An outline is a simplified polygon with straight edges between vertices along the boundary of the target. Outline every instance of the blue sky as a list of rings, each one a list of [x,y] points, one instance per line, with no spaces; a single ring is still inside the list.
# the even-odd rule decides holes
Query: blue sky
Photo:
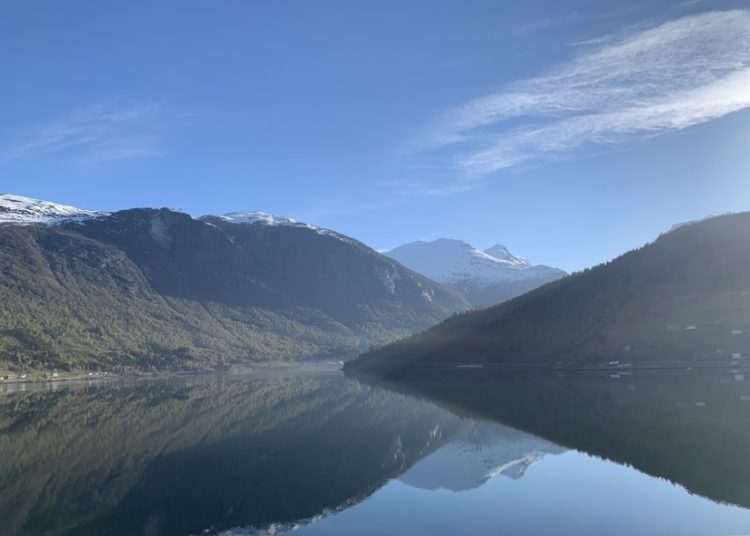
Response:
[[[750,209],[750,16],[747,1],[641,1],[569,0],[510,2],[453,0],[144,2],[0,0],[0,191],[104,210],[144,206],[171,206],[198,215],[251,209],[295,217],[349,234],[378,249],[443,236],[463,239],[483,248],[499,242],[531,260],[573,270],[604,261],[654,238],[674,223],[718,213]]]

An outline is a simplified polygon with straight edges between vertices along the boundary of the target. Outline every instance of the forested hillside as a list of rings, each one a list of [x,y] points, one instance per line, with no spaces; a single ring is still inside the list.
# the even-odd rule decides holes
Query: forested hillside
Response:
[[[626,362],[716,360],[747,357],[750,343],[750,212],[718,217],[678,228],[659,237],[656,241],[607,263],[552,283],[501,305],[452,318],[426,332],[364,355],[351,365],[352,370],[387,376],[418,374],[419,367],[543,363],[560,366],[605,363],[610,360]]]
[[[430,326],[453,313],[470,307],[463,297],[408,270],[352,239],[306,225],[271,225],[260,222],[235,223],[217,218],[199,220],[172,210],[135,209],[73,222],[22,225],[0,222],[0,369],[26,370],[214,368],[249,362],[351,356],[373,344],[382,344]]]

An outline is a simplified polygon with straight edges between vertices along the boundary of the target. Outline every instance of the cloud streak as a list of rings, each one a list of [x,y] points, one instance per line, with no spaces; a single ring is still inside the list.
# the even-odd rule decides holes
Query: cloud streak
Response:
[[[158,154],[154,125],[160,111],[158,105],[138,103],[129,99],[117,98],[106,102],[75,109],[48,123],[17,134],[15,140],[0,147],[0,164],[52,153],[65,153],[70,155],[80,163],[87,164],[99,164],[121,160],[128,160],[152,157]]]
[[[586,148],[619,146],[640,139],[680,130],[715,119],[750,106],[750,10],[733,10],[688,16],[625,36],[597,43],[569,62],[556,66],[544,75],[511,83],[499,92],[470,101],[440,117],[419,142],[419,149],[447,153],[453,166],[461,172],[464,181],[470,182],[488,174],[534,161],[567,158]]]

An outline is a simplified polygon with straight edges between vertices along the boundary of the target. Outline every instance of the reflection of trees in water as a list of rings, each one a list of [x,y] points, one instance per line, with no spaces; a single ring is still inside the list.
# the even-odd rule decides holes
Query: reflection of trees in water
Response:
[[[425,371],[423,379],[389,383],[390,388],[425,397],[458,413],[495,420],[560,444],[632,466],[651,475],[666,478],[710,499],[750,507],[750,386],[730,376],[633,376],[614,379],[595,377],[561,377],[533,375],[511,376],[479,370],[463,372],[460,379],[454,374],[448,379],[439,371]]]
[[[256,526],[310,517],[368,494],[470,425],[430,404],[362,386],[335,376],[289,376],[275,379],[219,378],[151,382],[135,386],[71,389],[0,396],[0,514],[6,534],[141,534],[147,524],[159,534],[195,534],[209,527]]]
[[[547,442],[510,431],[513,437],[487,436],[487,430],[424,402],[345,380],[336,375],[289,375],[274,378],[220,377],[143,383],[133,386],[106,386],[0,395],[0,512],[4,534],[135,534],[149,527],[157,534],[192,534],[210,527],[217,532],[227,527],[289,523],[340,508],[362,498],[448,442],[459,438],[456,449],[476,448],[492,462],[519,458],[533,442],[535,451],[551,451]],[[653,475],[665,477],[709,498],[750,506],[750,464],[744,460],[750,446],[750,407],[744,382],[710,377],[630,377],[616,381],[602,378],[488,378],[479,371],[466,374],[467,382],[424,382],[416,386],[420,394],[450,405],[454,412],[493,419],[565,445],[631,465]],[[504,444],[491,457],[487,453],[494,444]]]

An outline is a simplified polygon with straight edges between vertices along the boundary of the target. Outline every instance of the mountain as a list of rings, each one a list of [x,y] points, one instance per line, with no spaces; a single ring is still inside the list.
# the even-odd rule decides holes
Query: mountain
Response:
[[[482,251],[463,241],[443,238],[430,242],[418,241],[403,245],[385,253],[405,266],[434,280],[464,294],[474,307],[484,307],[496,304],[518,296],[547,283],[561,278],[567,275],[564,271],[544,265],[532,265],[524,258],[512,255],[506,247],[498,244],[486,250]]]
[[[425,328],[470,305],[461,295],[408,270],[357,241],[329,230],[255,212],[198,218],[170,209],[133,209],[111,213],[93,212],[17,196],[1,195],[0,232],[0,368],[25,369],[137,368],[144,369],[223,367],[237,363],[350,355],[372,344],[382,344]]]
[[[624,362],[687,361],[727,362],[747,357],[750,344],[750,212],[719,217],[680,227],[659,237],[656,241],[607,263],[557,281],[500,305],[452,318],[426,332],[364,355],[351,365],[350,370],[390,378],[418,376],[424,367],[479,367],[505,365],[554,364],[561,367],[607,363],[611,360]]]

